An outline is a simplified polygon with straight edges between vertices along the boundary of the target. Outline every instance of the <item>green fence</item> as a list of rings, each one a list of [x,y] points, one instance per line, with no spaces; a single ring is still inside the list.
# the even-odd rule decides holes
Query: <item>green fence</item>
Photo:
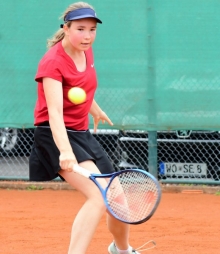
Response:
[[[118,1],[112,1],[90,0],[104,23],[98,27],[97,39],[94,46],[96,68],[98,73],[99,89],[96,95],[96,100],[108,113],[115,124],[113,128],[122,129],[156,130],[197,129],[220,130],[219,70],[220,66],[220,31],[219,27],[220,21],[220,2],[216,0],[176,0],[162,1],[158,0]],[[23,2],[10,0],[0,4],[0,11],[2,22],[0,33],[0,85],[1,89],[0,98],[0,127],[12,126],[17,127],[28,127],[33,126],[33,109],[36,98],[36,85],[34,78],[38,63],[40,59],[46,50],[46,41],[58,28],[61,21],[57,19],[71,2],[67,1],[56,2],[31,0]]]

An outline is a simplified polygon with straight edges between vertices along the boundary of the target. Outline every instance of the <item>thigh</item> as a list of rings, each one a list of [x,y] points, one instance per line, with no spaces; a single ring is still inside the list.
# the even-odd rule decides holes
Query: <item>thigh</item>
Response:
[[[78,174],[79,173],[69,172],[64,170],[60,170],[59,173],[72,187],[84,194],[86,198],[96,198],[101,197],[101,193],[97,186],[89,179],[85,177]],[[93,161],[88,160],[78,164],[80,166],[87,169],[93,173],[101,174],[100,173],[100,172],[96,165],[95,165]],[[107,181],[104,179],[100,179],[100,183],[103,187],[104,189],[107,184]]]

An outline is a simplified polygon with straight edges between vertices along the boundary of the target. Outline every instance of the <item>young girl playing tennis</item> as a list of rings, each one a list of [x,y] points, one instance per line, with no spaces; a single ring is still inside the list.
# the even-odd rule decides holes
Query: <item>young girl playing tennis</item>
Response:
[[[34,112],[35,120],[35,140],[31,155],[29,164],[30,168],[30,180],[35,181],[46,181],[51,180],[59,176],[80,192],[86,197],[86,201],[78,213],[73,223],[71,237],[68,254],[85,254],[89,244],[92,238],[100,219],[105,211],[105,206],[99,190],[93,182],[73,172],[73,167],[75,163],[95,173],[113,173],[114,169],[102,149],[88,129],[88,114],[92,115],[94,122],[94,131],[96,131],[99,121],[106,122],[110,125],[113,125],[111,121],[94,100],[94,96],[97,85],[92,49],[91,47],[95,39],[96,35],[97,23],[103,23],[97,17],[93,7],[86,3],[82,2],[78,2],[69,6],[63,15],[64,23],[51,40],[47,41],[49,49],[40,61],[35,79],[38,83],[38,96]],[[138,253],[129,246],[129,226],[117,220],[111,216],[107,214],[107,223],[109,230],[113,236],[113,241],[108,248],[109,254],[131,254]],[[73,87],[81,87],[86,93],[86,101],[78,105],[74,105],[68,98],[67,93]]]

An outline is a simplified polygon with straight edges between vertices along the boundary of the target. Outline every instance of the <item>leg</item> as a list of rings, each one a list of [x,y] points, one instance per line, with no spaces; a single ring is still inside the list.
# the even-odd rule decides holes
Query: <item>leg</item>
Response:
[[[119,249],[124,250],[128,249],[129,245],[129,225],[119,221],[112,216],[108,214],[107,215],[107,222],[108,228],[112,235],[113,235],[114,241],[116,245]]]
[[[106,209],[100,192],[96,185],[90,180],[78,174],[73,172],[69,172],[62,170],[59,173],[67,182],[77,190],[83,193],[87,199],[86,201],[78,213],[74,221],[72,228],[71,239],[68,254],[77,254],[75,253],[85,254],[89,244],[92,238],[98,224]],[[86,161],[79,164],[81,166],[95,173],[100,173],[98,169],[95,164],[91,161]],[[105,181],[103,178],[103,184]]]

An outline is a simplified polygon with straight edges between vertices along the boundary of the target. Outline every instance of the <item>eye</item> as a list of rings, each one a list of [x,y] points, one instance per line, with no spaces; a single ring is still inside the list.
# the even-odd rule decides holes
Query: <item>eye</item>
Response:
[[[83,31],[83,29],[82,28],[78,28],[79,31]]]

